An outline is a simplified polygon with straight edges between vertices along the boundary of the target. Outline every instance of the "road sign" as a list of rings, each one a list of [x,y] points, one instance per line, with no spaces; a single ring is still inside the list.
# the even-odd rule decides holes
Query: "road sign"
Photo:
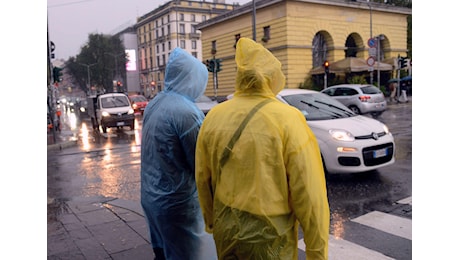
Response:
[[[368,51],[369,55],[369,56],[376,57],[377,55],[377,48],[373,47],[370,47]]]
[[[368,56],[367,62],[368,66],[372,67],[375,63],[375,58],[371,56],[369,58]]]
[[[376,40],[373,38],[369,38],[368,41],[368,46],[371,47],[375,47],[376,45]]]

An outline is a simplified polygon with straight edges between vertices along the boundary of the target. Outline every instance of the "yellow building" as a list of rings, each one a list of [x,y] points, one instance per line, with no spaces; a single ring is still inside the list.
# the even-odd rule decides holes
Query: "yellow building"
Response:
[[[170,53],[174,48],[179,47],[187,51],[201,61],[202,59],[201,33],[196,30],[195,25],[224,13],[234,10],[240,4],[226,4],[224,0],[213,0],[212,2],[200,1],[172,0],[162,5],[148,13],[138,18],[135,27],[137,34],[139,78],[139,82],[144,95],[151,96],[162,90],[165,68]]]
[[[411,14],[411,9],[381,3],[340,0],[260,0],[246,4],[234,10],[206,21],[197,25],[202,37],[203,60],[216,58],[222,60],[221,69],[216,78],[211,75],[205,94],[209,96],[224,97],[233,92],[235,80],[236,66],[234,59],[236,42],[239,37],[247,37],[253,39],[262,44],[274,54],[283,64],[282,70],[286,76],[286,88],[298,88],[310,75],[310,71],[314,68],[322,65],[324,61],[334,62],[347,57],[356,57],[367,59],[370,55],[381,61],[394,60],[398,55],[407,57],[407,16]],[[371,36],[376,44],[379,48],[372,47],[370,51],[368,42]]]

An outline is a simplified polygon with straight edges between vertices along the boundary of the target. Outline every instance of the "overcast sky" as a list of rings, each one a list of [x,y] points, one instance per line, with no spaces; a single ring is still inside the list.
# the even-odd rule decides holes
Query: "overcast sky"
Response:
[[[157,8],[161,5],[170,2],[165,0],[48,0],[47,3],[49,38],[55,45],[55,58],[60,59],[67,59],[71,56],[76,56],[80,51],[81,46],[87,42],[89,33],[114,34],[127,27],[134,24],[137,17],[141,16]],[[252,0],[226,0],[227,4],[236,3],[245,4]],[[212,0],[208,0],[207,2],[212,2]]]

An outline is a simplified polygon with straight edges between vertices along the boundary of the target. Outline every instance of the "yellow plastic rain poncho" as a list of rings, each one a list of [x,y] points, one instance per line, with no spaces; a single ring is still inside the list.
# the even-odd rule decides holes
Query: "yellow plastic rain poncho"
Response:
[[[211,235],[205,232],[204,220],[200,209],[195,181],[195,150],[197,136],[205,114],[193,103],[195,99],[204,93],[208,78],[208,71],[202,63],[184,50],[176,47],[171,53],[165,72],[165,89],[156,96],[147,106],[144,114],[142,134],[141,153],[141,202],[149,227],[151,244],[153,248],[163,248],[166,259],[175,259],[179,260],[188,259],[192,260],[217,259],[216,251]]]
[[[325,178],[318,144],[303,115],[299,110],[276,100],[275,96],[284,86],[285,81],[280,62],[264,47],[247,38],[241,38],[237,43],[235,60],[237,65],[236,88],[233,98],[214,107],[207,115],[200,130],[197,142],[196,163],[196,179],[200,203],[206,224],[206,231],[213,233],[219,259],[297,259],[298,222],[302,227],[308,260],[317,259],[327,259],[328,251],[329,221],[329,207],[327,198]],[[250,110],[257,104],[266,99],[273,100],[254,114],[235,143],[226,162],[222,163],[221,158],[233,135]]]

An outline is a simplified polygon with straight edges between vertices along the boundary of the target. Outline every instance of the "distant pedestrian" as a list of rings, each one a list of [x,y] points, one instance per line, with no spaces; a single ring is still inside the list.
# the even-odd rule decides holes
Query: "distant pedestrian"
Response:
[[[194,100],[204,93],[208,78],[208,72],[204,64],[182,49],[176,48],[171,53],[166,68],[164,81],[165,87],[164,91],[158,93],[148,104],[145,110],[143,122],[141,152],[141,203],[148,222],[151,243],[156,259],[193,260],[210,260],[217,259],[216,251],[212,236],[205,232],[204,221],[200,208],[195,180],[195,153],[196,141],[204,116],[203,112],[195,105]]]
[[[390,96],[390,101],[395,103],[396,99],[397,83],[395,82],[391,82],[389,86],[390,92],[391,93]]]

